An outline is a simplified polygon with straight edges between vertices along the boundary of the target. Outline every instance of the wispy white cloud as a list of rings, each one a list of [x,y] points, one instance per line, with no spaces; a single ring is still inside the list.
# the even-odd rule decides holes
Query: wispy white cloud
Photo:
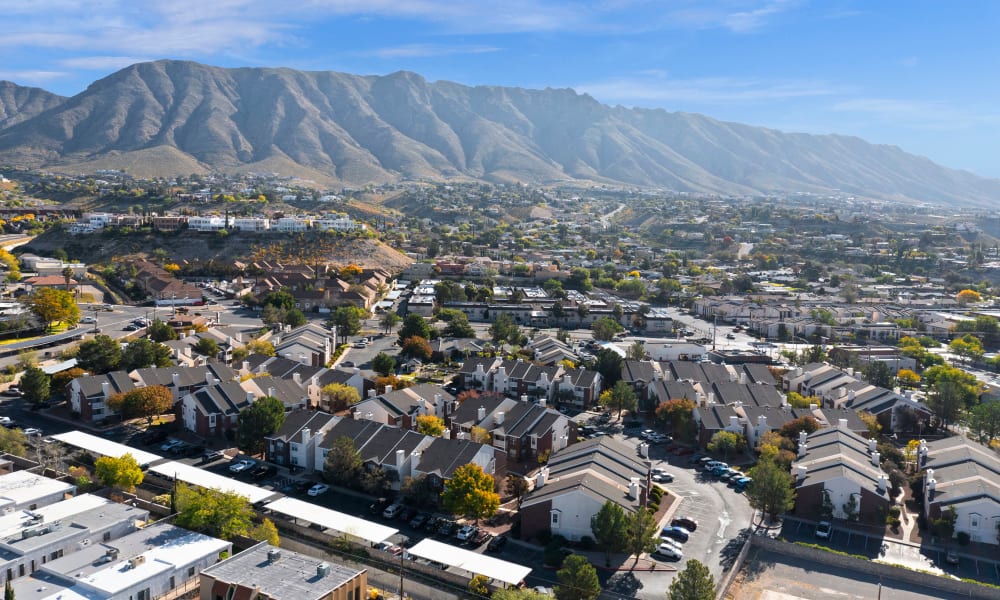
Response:
[[[152,57],[118,56],[82,56],[73,58],[61,59],[57,63],[66,68],[90,70],[109,70],[120,69],[136,63],[138,63],[156,59]]]
[[[10,70],[8,71],[0,71],[0,80],[7,80],[22,84],[30,83],[37,84],[43,84],[61,78],[67,77],[70,73],[62,71],[36,70]]]
[[[479,46],[475,45],[457,46],[452,46],[440,44],[408,44],[399,46],[380,48],[372,50],[359,52],[358,55],[389,59],[394,58],[419,58],[466,54],[478,54],[498,52],[501,48],[493,46]]]
[[[1000,114],[992,112],[985,112],[963,107],[957,107],[945,102],[886,98],[856,98],[835,103],[832,108],[835,112],[864,114],[876,117],[885,122],[889,122],[916,129],[943,131],[976,127],[986,125],[995,126],[1000,124]]]
[[[587,93],[601,100],[628,104],[656,102],[693,102],[705,104],[732,104],[765,102],[807,97],[830,96],[844,91],[823,81],[775,81],[726,77],[683,79],[671,79],[661,72],[648,71],[629,77],[616,78],[574,86],[577,90]]]
[[[725,0],[718,2],[701,2],[685,6],[679,6],[667,11],[669,21],[675,26],[701,29],[720,28],[736,33],[747,33],[759,30],[767,25],[778,16],[796,9],[802,4],[799,0],[778,0],[756,1]]]

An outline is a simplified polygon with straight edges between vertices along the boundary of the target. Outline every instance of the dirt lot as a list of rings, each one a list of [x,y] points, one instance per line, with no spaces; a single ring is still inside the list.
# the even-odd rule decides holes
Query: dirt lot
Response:
[[[863,574],[769,552],[754,548],[750,553],[742,571],[728,591],[726,598],[744,600],[851,600],[855,599],[906,600],[958,600],[960,596],[946,594],[940,591],[916,586],[903,582]]]

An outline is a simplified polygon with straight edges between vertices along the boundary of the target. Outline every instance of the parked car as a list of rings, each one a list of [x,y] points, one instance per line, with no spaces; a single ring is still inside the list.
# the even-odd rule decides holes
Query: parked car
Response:
[[[158,429],[149,429],[144,433],[143,433],[139,441],[147,445],[152,445],[163,441],[167,439],[168,433],[165,429],[156,428]]]
[[[472,544],[476,546],[479,546],[488,540],[492,539],[492,534],[488,531],[484,529],[478,529],[476,533],[471,540]]]
[[[369,507],[369,512],[372,514],[378,514],[385,510],[385,509],[390,503],[390,499],[382,497],[372,503]]]
[[[728,334],[726,334],[726,339],[730,340],[734,340],[736,339],[734,334],[730,333]]]
[[[419,513],[411,519],[409,523],[410,527],[415,529],[419,529],[424,526],[429,517],[424,513]]]
[[[491,539],[487,546],[487,551],[492,552],[497,552],[501,550],[506,544],[508,540],[506,535],[501,535],[495,537]]]
[[[477,532],[477,528],[471,525],[465,525],[459,529],[455,536],[459,541],[467,541]]]
[[[659,483],[669,483],[674,481],[674,477],[671,473],[662,472],[660,473],[654,473],[652,476],[652,481]]]
[[[961,562],[957,553],[954,549],[949,549],[946,554],[945,559],[946,563],[953,565],[957,565]]]
[[[653,554],[654,557],[660,557],[675,560],[681,560],[683,557],[683,553],[672,545],[664,543],[659,545],[657,549]]]
[[[229,471],[233,473],[239,473],[250,470],[255,466],[256,462],[250,459],[242,459],[236,462],[235,462],[229,466]]]
[[[19,397],[22,395],[22,391],[16,386],[11,386],[1,393],[3,396],[14,397]]]
[[[250,471],[251,478],[255,480],[262,480],[276,472],[276,468],[271,465],[263,464],[259,464]]]
[[[404,507],[400,504],[394,503],[385,508],[382,514],[383,517],[387,519],[393,519],[397,517]]]
[[[405,507],[398,517],[400,521],[408,522],[414,518],[419,512],[416,508],[412,507]]]
[[[226,455],[220,450],[206,450],[202,455],[201,459],[203,463],[208,463],[213,462],[222,458]]]
[[[30,427],[22,430],[22,432],[25,436],[32,437],[40,437],[44,434],[41,429]]]
[[[439,536],[447,538],[455,534],[458,527],[457,523],[453,521],[445,519],[439,527],[437,532]]]
[[[661,532],[661,536],[671,538],[683,542],[687,542],[690,536],[690,532],[686,529],[676,526],[664,527]]]
[[[309,488],[308,492],[307,492],[309,496],[318,496],[328,491],[330,486],[322,483],[317,483]]]
[[[824,539],[829,539],[832,533],[832,524],[828,521],[821,521],[818,525],[815,532],[816,537]]]
[[[744,491],[747,487],[752,481],[752,478],[743,476],[735,479],[733,485],[734,489],[740,492]]]
[[[733,478],[738,478],[743,476],[742,472],[731,468],[723,469],[719,476],[720,480],[724,481],[728,481]]]
[[[169,452],[174,448],[185,443],[180,440],[170,439],[160,446],[160,450],[164,452]]]
[[[676,527],[680,527],[692,532],[697,531],[698,524],[696,520],[690,517],[684,516],[673,518],[670,525]]]
[[[7,416],[0,416],[0,425],[7,428],[13,428],[17,425],[14,420]]]

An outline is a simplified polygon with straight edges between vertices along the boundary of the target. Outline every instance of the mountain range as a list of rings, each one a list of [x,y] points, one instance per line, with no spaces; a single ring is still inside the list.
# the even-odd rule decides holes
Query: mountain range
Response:
[[[648,187],[687,192],[730,195],[800,192],[827,193],[834,190],[867,197],[971,205],[992,206],[1000,196],[1000,181],[945,167],[892,146],[870,144],[857,137],[792,133],[716,120],[702,115],[606,105],[568,89],[537,90],[488,86],[471,87],[445,81],[429,82],[412,71],[370,76],[273,68],[220,68],[187,61],[163,60],[132,65],[91,84],[85,91],[69,98],[0,81],[0,164],[78,172],[96,168],[121,168],[139,176],[248,171],[275,172],[313,179],[320,183],[352,185],[414,179],[541,183],[584,182]]]

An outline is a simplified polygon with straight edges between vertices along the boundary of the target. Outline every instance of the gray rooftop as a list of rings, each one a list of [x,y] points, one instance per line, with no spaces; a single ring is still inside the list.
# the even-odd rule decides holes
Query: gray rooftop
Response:
[[[259,587],[261,592],[271,598],[295,600],[310,600],[324,596],[355,578],[365,571],[351,568],[329,561],[325,561],[284,549],[277,549],[281,556],[274,561],[268,559],[268,551],[275,548],[266,543],[262,543],[204,570],[202,574],[224,583],[250,588]],[[329,566],[329,573],[324,576],[319,575],[317,569],[322,563]]]

